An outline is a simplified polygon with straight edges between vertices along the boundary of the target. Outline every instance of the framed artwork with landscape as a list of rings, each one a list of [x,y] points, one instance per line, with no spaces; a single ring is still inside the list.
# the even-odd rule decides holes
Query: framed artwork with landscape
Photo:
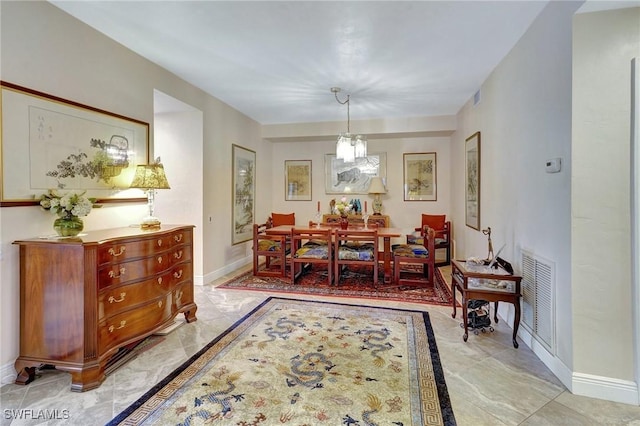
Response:
[[[367,194],[371,178],[375,176],[381,177],[384,181],[386,178],[386,153],[372,153],[365,157],[361,158],[356,158],[354,162],[345,163],[342,159],[337,159],[335,154],[325,154],[325,194]]]
[[[41,195],[52,189],[64,191],[68,190],[85,192],[87,197],[95,198],[101,203],[110,202],[147,201],[142,190],[129,188],[138,164],[149,164],[149,124],[141,121],[109,112],[3,81],[1,85],[1,125],[2,179],[0,187],[0,206],[37,205]]]
[[[476,132],[465,140],[465,211],[466,225],[480,231],[480,165],[481,153],[480,149],[481,143],[481,136],[480,132]]]
[[[407,153],[403,154],[404,176],[404,201],[437,201],[437,165],[435,152],[429,153]]]
[[[254,202],[255,190],[255,178],[256,152],[235,144],[232,144],[232,240],[232,244],[237,244],[253,239],[253,226],[255,214]]]
[[[312,201],[312,160],[285,160],[285,201]]]

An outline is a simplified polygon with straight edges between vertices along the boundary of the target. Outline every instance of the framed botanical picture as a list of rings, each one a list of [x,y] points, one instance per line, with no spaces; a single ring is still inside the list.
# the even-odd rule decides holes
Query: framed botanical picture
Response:
[[[254,202],[255,190],[255,178],[256,152],[233,143],[232,151],[232,244],[237,244],[253,239],[253,226],[255,214]]]
[[[407,153],[403,154],[404,176],[404,201],[437,201],[436,168],[437,164],[435,151],[430,153]]]
[[[285,160],[285,201],[312,201],[312,189],[311,185],[312,181],[312,160]]]
[[[38,205],[40,196],[50,189],[62,190],[85,191],[88,197],[97,198],[101,203],[109,202],[147,201],[142,190],[129,188],[138,164],[149,164],[149,124],[144,122],[50,95],[3,81],[1,85],[1,144],[2,162],[0,166],[2,177],[0,188],[0,206]]]
[[[343,160],[337,160],[335,154],[325,154],[325,193],[330,194],[367,194],[371,178],[375,176],[381,177],[383,181],[386,180],[386,153],[373,153],[363,158],[356,158],[354,162],[345,163]]]
[[[465,140],[465,207],[466,211],[465,215],[466,221],[466,225],[476,230],[480,230],[480,178],[481,172],[480,168],[481,162],[481,136],[480,132],[476,132]]]

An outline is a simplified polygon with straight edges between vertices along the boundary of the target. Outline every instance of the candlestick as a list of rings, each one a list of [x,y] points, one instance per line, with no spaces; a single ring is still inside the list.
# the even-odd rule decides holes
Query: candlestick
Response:
[[[364,208],[365,214],[368,210],[367,209],[367,202],[365,199],[365,204]]]

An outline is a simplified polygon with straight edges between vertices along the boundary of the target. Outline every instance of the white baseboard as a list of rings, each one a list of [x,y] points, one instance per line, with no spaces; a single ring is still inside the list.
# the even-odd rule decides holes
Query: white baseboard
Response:
[[[520,327],[517,335],[553,373],[567,388],[572,394],[583,396],[638,406],[640,403],[640,396],[636,382],[606,377],[574,372],[569,368],[557,357],[551,353],[530,334],[526,328]]]
[[[573,383],[572,378],[574,373],[557,357],[551,353],[530,334],[526,328],[520,327],[517,335],[552,372],[563,384],[570,391],[572,391]]]
[[[198,285],[202,285],[210,283],[217,279],[222,277],[252,262],[252,256],[248,256],[226,265],[224,267],[212,272],[208,273],[203,276],[194,277],[194,284]]]
[[[581,373],[573,373],[573,380],[572,391],[574,394],[584,396],[617,402],[638,406],[640,402],[638,390],[638,384],[635,382]]]
[[[14,383],[17,375],[14,367],[14,363],[9,363],[0,367],[0,382],[2,385]]]

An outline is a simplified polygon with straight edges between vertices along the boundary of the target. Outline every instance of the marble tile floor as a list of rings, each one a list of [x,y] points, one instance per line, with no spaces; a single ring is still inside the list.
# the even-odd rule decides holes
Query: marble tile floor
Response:
[[[313,299],[379,306],[390,306],[429,311],[455,416],[459,425],[640,425],[640,407],[572,395],[531,351],[523,344],[516,350],[511,343],[511,328],[502,321],[494,325],[495,332],[469,336],[468,343],[463,342],[459,319],[451,319],[451,307],[368,300],[313,297]],[[164,341],[144,352],[111,374],[98,389],[81,393],[70,392],[70,374],[56,371],[43,371],[42,376],[27,386],[5,384],[0,389],[1,425],[98,425],[105,424],[210,341],[264,300],[269,294],[249,291],[216,289],[216,285],[232,278],[228,275],[207,286],[196,287],[197,321],[183,326],[168,335]],[[42,410],[55,410],[67,419],[41,420],[12,419],[11,409]],[[273,296],[297,298],[301,296],[276,294]]]

